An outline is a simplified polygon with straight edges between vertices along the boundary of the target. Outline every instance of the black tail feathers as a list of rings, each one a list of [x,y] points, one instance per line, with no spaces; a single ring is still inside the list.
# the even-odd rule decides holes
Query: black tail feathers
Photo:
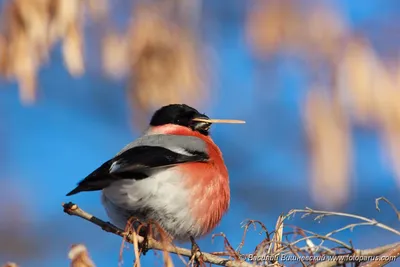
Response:
[[[69,192],[66,196],[70,196],[81,192],[94,191],[98,191],[103,189],[109,186],[112,181],[110,178],[106,177],[98,177],[88,176],[88,177],[80,182],[76,188]]]
[[[68,193],[67,192],[66,196],[70,196],[76,194],[83,191],[86,191],[82,189],[81,186],[77,186],[77,187]]]

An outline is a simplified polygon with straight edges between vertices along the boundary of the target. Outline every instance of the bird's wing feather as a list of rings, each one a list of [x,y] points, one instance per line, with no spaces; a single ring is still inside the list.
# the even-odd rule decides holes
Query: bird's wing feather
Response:
[[[66,195],[69,196],[84,191],[90,191],[101,190],[109,186],[112,182],[123,179],[133,179],[138,180],[146,178],[156,171],[183,163],[192,162],[206,162],[209,158],[206,151],[206,147],[202,140],[197,138],[199,140],[185,138],[188,136],[174,136],[172,137],[164,135],[165,139],[160,136],[150,136],[141,140],[137,140],[126,147],[112,159],[106,162],[80,182],[76,188]],[[175,137],[182,137],[180,139]]]
[[[182,163],[204,161],[208,160],[208,156],[205,152],[195,151],[178,152],[167,148],[155,146],[138,146],[127,150],[121,154],[114,158],[109,171],[112,176],[124,178],[135,177],[137,173],[146,174],[156,168],[173,166]]]

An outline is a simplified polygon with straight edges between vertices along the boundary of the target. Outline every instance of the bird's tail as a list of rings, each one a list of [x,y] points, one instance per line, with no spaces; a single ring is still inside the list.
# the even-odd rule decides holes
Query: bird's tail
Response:
[[[111,181],[108,179],[103,179],[105,180],[96,181],[84,180],[80,182],[76,188],[69,192],[66,196],[70,196],[81,192],[88,191],[98,191],[103,189],[109,185]]]
[[[78,193],[83,191],[85,191],[81,189],[80,186],[77,186],[77,187],[68,193],[67,192],[66,196],[70,196]]]
[[[66,196],[70,196],[84,191],[96,191],[101,190],[106,187],[109,186],[113,179],[112,178],[109,174],[110,162],[111,161],[107,161],[100,167],[94,171],[85,178],[79,182],[76,188],[69,192]]]

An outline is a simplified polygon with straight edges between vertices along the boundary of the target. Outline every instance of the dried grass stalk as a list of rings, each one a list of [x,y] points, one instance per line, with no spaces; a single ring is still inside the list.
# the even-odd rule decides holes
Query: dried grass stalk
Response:
[[[109,7],[108,2],[107,0],[87,0],[87,6],[90,13],[90,14],[94,20],[98,21],[107,19]]]
[[[274,253],[278,252],[282,246],[283,236],[284,220],[284,216],[282,215],[280,215],[277,220],[275,228],[275,233],[273,237],[273,246],[272,253],[274,256]]]
[[[348,196],[348,170],[350,163],[350,137],[348,121],[355,123],[372,126],[380,131],[390,155],[392,165],[400,178],[400,145],[398,141],[400,134],[400,111],[399,68],[389,68],[364,38],[354,34],[344,18],[333,8],[320,3],[302,8],[297,1],[264,1],[260,0],[255,3],[248,16],[247,31],[249,43],[255,55],[261,59],[275,53],[279,53],[282,48],[296,52],[296,56],[304,58],[315,73],[325,72],[320,76],[329,76],[324,87],[330,87],[333,96],[329,101],[316,91],[311,92],[308,98],[305,112],[309,136],[311,144],[312,168],[313,175],[312,182],[312,191],[315,199],[329,206],[343,204]],[[318,68],[325,67],[322,71]]]
[[[204,98],[206,90],[205,85],[205,74],[201,57],[200,49],[196,42],[195,36],[183,27],[178,25],[168,16],[168,12],[162,6],[152,5],[142,5],[135,8],[132,21],[129,40],[130,44],[130,54],[132,63],[131,68],[131,98],[135,104],[134,106],[150,112],[164,104],[185,102],[191,104],[197,104]]]
[[[0,74],[8,78],[17,80],[20,87],[20,95],[23,103],[32,103],[36,98],[36,91],[37,85],[36,78],[39,67],[48,61],[50,50],[55,43],[60,40],[63,41],[63,46],[64,58],[67,68],[71,74],[76,76],[82,74],[84,70],[83,61],[83,34],[81,29],[83,5],[84,0],[72,0],[68,1],[60,0],[12,0],[5,3],[2,15],[2,30],[0,34]]]
[[[74,76],[80,76],[84,73],[83,48],[83,35],[81,31],[79,23],[74,23],[69,25],[65,34],[63,44],[63,55],[65,64],[70,73]]]
[[[389,153],[391,163],[397,176],[400,177],[400,145],[399,141],[400,133],[400,99],[399,80],[396,74],[399,72],[399,68],[394,70],[385,65],[367,42],[356,40],[352,40],[346,47],[339,65],[338,80],[346,106],[352,113],[357,122],[365,124],[374,125],[379,128],[384,143]]]
[[[102,41],[102,47],[103,67],[107,75],[113,78],[120,78],[126,75],[128,71],[130,65],[129,44],[127,36],[123,35],[119,35],[110,31],[104,38]]]
[[[320,90],[311,90],[308,96],[305,109],[306,124],[308,132],[310,138],[312,162],[311,191],[312,196],[315,201],[327,207],[336,207],[346,203],[349,193],[349,181],[348,177],[350,162],[350,139],[347,121],[345,117],[341,112],[338,107],[334,105],[324,97]]]
[[[206,95],[205,84],[206,77],[202,62],[202,55],[192,28],[185,27],[184,23],[176,23],[173,15],[176,10],[169,5],[161,2],[156,2],[149,4],[140,4],[134,9],[133,18],[128,34],[120,37],[113,33],[106,35],[103,44],[104,69],[114,77],[119,77],[128,72],[131,79],[131,99],[139,116],[141,111],[152,111],[163,104],[184,102],[197,106]],[[5,10],[3,14],[3,28],[0,34],[0,74],[8,78],[17,80],[20,87],[21,100],[25,103],[31,103],[35,101],[37,93],[36,77],[39,69],[48,59],[51,48],[58,42],[62,41],[62,51],[65,65],[70,74],[74,76],[80,76],[85,72],[84,53],[83,13],[87,7],[94,19],[107,19],[107,1],[79,0],[29,0],[11,0],[5,4]]]
[[[377,71],[376,56],[368,45],[363,42],[357,41],[351,41],[346,47],[339,63],[338,79],[339,87],[342,91],[343,99],[352,112],[354,116],[362,122],[368,122],[375,114],[376,83],[374,85],[374,81],[375,72]]]
[[[256,56],[262,58],[267,57],[283,48],[297,51],[299,55],[305,52],[307,56],[312,57],[317,56],[333,60],[340,50],[343,40],[349,33],[347,25],[345,21],[333,7],[328,7],[326,4],[316,3],[305,10],[300,2],[292,0],[286,1],[273,0],[269,1],[258,0],[250,10],[246,27],[247,38],[250,45]]]

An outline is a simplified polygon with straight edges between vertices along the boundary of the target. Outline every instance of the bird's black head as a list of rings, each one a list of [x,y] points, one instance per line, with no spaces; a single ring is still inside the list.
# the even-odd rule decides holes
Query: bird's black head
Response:
[[[193,121],[193,119],[210,119],[205,114],[201,114],[195,109],[185,104],[172,104],[163,107],[156,111],[153,116],[150,122],[150,126],[159,126],[167,124],[174,124],[184,126],[190,128],[195,131],[197,131],[204,135],[209,135],[209,131],[211,123],[207,122],[197,121]]]

